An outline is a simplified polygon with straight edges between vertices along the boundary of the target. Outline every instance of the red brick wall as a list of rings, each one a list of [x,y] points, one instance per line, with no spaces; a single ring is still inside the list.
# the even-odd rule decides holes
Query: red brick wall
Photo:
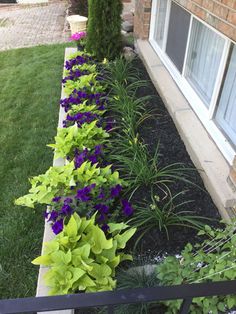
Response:
[[[236,41],[236,0],[176,0],[180,5],[221,32],[231,39]],[[152,0],[136,0],[135,17],[135,24],[134,29],[136,37],[142,38],[143,39],[148,38],[149,32],[150,17]]]
[[[144,39],[148,38],[149,34],[150,23],[151,13],[151,6],[152,0],[136,0],[135,5],[134,24],[134,31],[135,37],[139,38]]]

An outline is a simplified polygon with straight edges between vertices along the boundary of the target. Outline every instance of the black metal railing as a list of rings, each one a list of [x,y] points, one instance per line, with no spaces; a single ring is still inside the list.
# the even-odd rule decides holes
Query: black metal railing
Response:
[[[93,308],[106,306],[108,314],[113,314],[115,305],[129,304],[155,302],[162,301],[182,299],[183,301],[180,312],[181,314],[185,314],[189,313],[189,309],[193,298],[198,297],[224,296],[229,295],[236,295],[236,280],[226,281],[206,283],[191,284],[148,288],[141,288],[122,290],[93,293],[85,293],[69,295],[45,297],[37,297],[13,299],[0,300],[0,313],[2,314],[33,313],[57,310],[76,309]]]

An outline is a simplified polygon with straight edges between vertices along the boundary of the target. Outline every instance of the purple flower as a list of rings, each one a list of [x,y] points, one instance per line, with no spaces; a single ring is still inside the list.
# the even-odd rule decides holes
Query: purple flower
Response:
[[[107,224],[103,224],[101,228],[104,232],[106,232],[110,229],[108,225]]]
[[[103,204],[96,204],[94,207],[95,209],[99,211],[99,212],[103,214],[107,214],[109,211],[109,207],[107,205]]]
[[[102,145],[96,145],[94,150],[94,154],[96,155],[100,155],[102,152]]]
[[[81,202],[86,202],[91,200],[91,196],[89,194],[94,187],[95,189],[96,184],[93,184],[89,186],[85,186],[83,189],[77,190],[76,198],[79,200],[83,201]]]
[[[118,197],[122,189],[122,186],[118,184],[116,186],[111,188],[111,196],[110,194],[111,198],[113,198]]]
[[[54,197],[52,200],[52,202],[58,202],[62,199],[61,198],[59,195],[58,197]]]
[[[70,205],[64,204],[61,209],[61,214],[68,216],[66,215],[71,215],[73,211],[72,207],[68,206]]]
[[[130,216],[132,215],[134,210],[131,205],[127,200],[122,200],[122,208],[123,212],[126,216]]]
[[[43,214],[44,218],[47,219],[49,215],[50,214],[46,211],[44,211]]]
[[[100,199],[104,199],[105,197],[105,195],[104,190],[101,189],[99,194],[98,197]]]
[[[52,225],[52,229],[55,235],[56,233],[56,235],[59,234],[63,229],[63,219],[61,219],[57,221]]]
[[[49,221],[56,221],[56,220],[58,217],[58,212],[54,210],[52,210],[52,213],[51,211]]]
[[[64,201],[64,205],[65,204],[67,205],[73,202],[72,198],[67,197]]]

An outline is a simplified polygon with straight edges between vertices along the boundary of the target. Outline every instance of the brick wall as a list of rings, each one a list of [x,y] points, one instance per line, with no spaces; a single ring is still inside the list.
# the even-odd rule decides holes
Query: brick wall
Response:
[[[236,42],[236,0],[177,0],[175,1],[192,13],[212,26]],[[134,27],[134,30],[136,37],[144,39],[148,38],[149,32],[150,21],[151,7],[152,0],[136,0]]]
[[[144,39],[148,38],[149,34],[150,23],[151,13],[151,6],[152,0],[136,0],[135,2],[135,6],[134,25],[134,33],[135,37],[139,38]]]

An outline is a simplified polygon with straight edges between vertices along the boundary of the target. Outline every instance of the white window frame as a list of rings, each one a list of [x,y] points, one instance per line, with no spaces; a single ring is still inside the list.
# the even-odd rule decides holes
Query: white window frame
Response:
[[[217,108],[217,101],[229,53],[231,42],[228,38],[206,23],[188,11],[191,16],[185,55],[182,73],[179,72],[173,63],[165,52],[166,48],[169,21],[171,5],[171,2],[176,2],[173,0],[168,0],[167,9],[167,14],[165,22],[165,26],[163,42],[163,46],[161,49],[155,40],[154,35],[157,11],[157,4],[158,0],[152,0],[151,21],[150,28],[149,41],[152,46],[171,75],[188,101],[194,111],[206,129],[210,134],[227,161],[232,164],[236,151],[229,140],[217,125],[213,119]],[[215,32],[224,39],[224,47],[213,93],[209,108],[207,108],[201,99],[188,82],[184,76],[186,69],[187,53],[189,46],[193,17]]]

